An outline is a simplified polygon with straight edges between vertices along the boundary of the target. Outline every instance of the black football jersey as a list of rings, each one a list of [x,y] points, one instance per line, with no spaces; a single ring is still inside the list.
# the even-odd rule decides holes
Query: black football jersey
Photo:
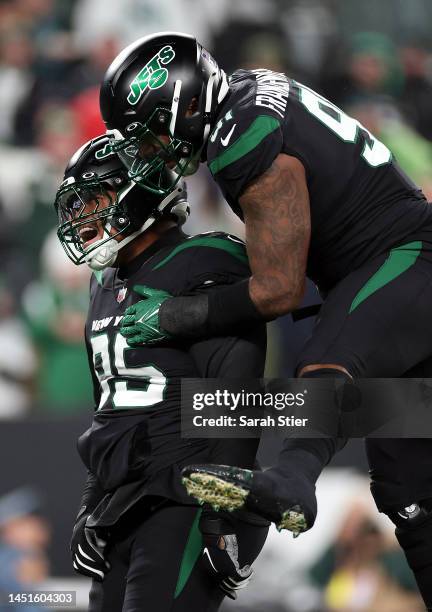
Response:
[[[175,498],[188,497],[181,490],[179,466],[197,460],[209,461],[209,445],[215,441],[196,439],[182,439],[180,434],[181,398],[181,378],[225,375],[221,367],[231,352],[236,339],[212,339],[193,344],[179,343],[131,348],[119,332],[120,323],[127,307],[144,298],[132,290],[135,285],[146,285],[178,295],[210,290],[214,286],[233,283],[250,275],[244,243],[236,237],[221,233],[211,233],[189,237],[174,227],[123,269],[110,268],[92,277],[90,303],[85,333],[95,392],[95,412],[92,425],[79,439],[78,449],[85,464],[105,490],[114,490],[126,483],[139,480],[146,483],[147,493]],[[249,367],[237,372],[238,376],[261,377],[265,358],[265,332],[261,325],[261,334],[253,340],[258,361],[252,357]],[[246,462],[253,465],[257,441],[245,440]]]
[[[238,200],[247,185],[269,168],[278,154],[283,153],[297,157],[304,164],[310,197],[312,231],[307,274],[324,291],[329,289],[351,271],[372,257],[403,241],[419,230],[430,225],[432,212],[422,193],[400,169],[388,148],[376,138],[357,121],[309,88],[281,74],[262,69],[236,71],[230,78],[230,94],[223,103],[214,128],[209,138],[207,157],[209,168],[224,196],[234,211],[241,216]]]

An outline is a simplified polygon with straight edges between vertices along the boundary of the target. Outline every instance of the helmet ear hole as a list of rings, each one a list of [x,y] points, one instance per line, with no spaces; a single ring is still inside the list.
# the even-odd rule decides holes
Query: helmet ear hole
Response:
[[[112,217],[111,224],[118,232],[122,231],[126,228],[128,228],[129,230],[130,221],[129,217],[124,212],[120,211],[117,211]]]
[[[156,113],[154,114],[149,122],[149,126],[151,130],[155,132],[155,134],[169,134],[169,126],[171,115],[168,109],[158,108]]]

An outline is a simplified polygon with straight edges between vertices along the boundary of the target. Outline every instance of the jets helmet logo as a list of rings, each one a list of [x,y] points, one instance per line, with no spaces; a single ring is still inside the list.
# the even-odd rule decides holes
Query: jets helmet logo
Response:
[[[111,156],[109,155],[114,155],[114,153],[110,144],[106,144],[103,148],[96,151],[95,154],[95,158],[99,160]]]
[[[153,90],[162,87],[166,82],[168,78],[168,70],[163,67],[171,62],[175,58],[175,53],[173,49],[170,45],[166,45],[155,55],[149,61],[134,78],[130,85],[130,92],[126,100],[132,105],[136,105],[141,98],[145,90],[148,88]]]

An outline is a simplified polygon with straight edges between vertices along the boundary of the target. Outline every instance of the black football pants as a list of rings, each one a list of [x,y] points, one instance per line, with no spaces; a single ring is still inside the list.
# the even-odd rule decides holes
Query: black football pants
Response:
[[[218,587],[218,582],[209,572],[202,560],[202,538],[198,526],[201,510],[194,506],[184,506],[161,501],[157,507],[151,510],[139,504],[127,514],[111,533],[107,558],[112,567],[102,583],[94,581],[90,592],[89,612],[214,612],[219,609],[225,594]],[[268,527],[260,527],[235,520],[235,530],[238,540],[240,566],[252,563],[259,553],[266,539]]]

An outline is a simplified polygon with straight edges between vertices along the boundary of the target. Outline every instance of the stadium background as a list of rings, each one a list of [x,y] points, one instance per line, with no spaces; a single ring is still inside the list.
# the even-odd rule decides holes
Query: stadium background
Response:
[[[66,162],[80,143],[104,131],[98,112],[98,86],[105,69],[122,46],[147,33],[169,29],[194,33],[212,52],[228,73],[239,67],[264,67],[283,71],[319,91],[353,115],[389,146],[407,173],[432,197],[432,38],[430,34],[432,4],[425,0],[234,0],[0,0],[0,591],[47,587],[76,590],[84,606],[88,582],[72,574],[68,552],[70,532],[85,475],[75,450],[75,440],[91,420],[92,403],[82,333],[87,303],[88,271],[68,263],[54,235],[53,198]],[[422,609],[415,592],[412,577],[395,545],[390,522],[376,514],[368,492],[367,469],[360,441],[352,441],[320,479],[318,493],[321,512],[314,530],[294,541],[288,533],[278,534],[274,528],[256,568],[255,581],[235,605],[227,604],[223,610],[262,612],[315,612],[322,611],[413,612]],[[190,233],[220,228],[242,235],[242,225],[232,216],[204,168],[188,181],[193,214],[186,228]],[[311,328],[308,320],[294,326],[288,316],[271,325],[267,375],[289,376],[299,347]],[[269,466],[278,450],[267,444],[261,450],[262,463]],[[306,301],[317,299],[310,285]]]

